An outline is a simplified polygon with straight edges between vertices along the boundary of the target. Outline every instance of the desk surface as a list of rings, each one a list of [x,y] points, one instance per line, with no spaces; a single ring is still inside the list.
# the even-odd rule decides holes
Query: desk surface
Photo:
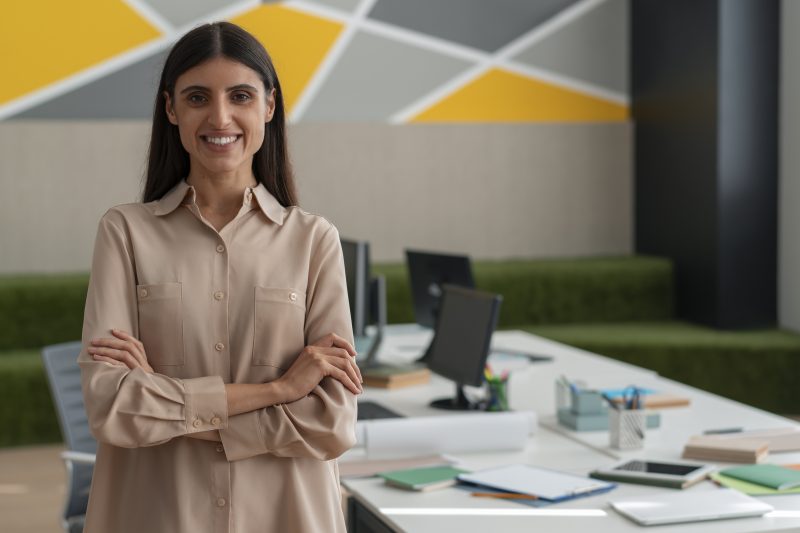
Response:
[[[524,463],[585,475],[594,468],[612,463],[621,458],[678,459],[687,438],[706,429],[735,426],[757,429],[798,425],[793,421],[662,378],[650,371],[518,331],[496,332],[493,341],[494,350],[518,350],[552,356],[553,362],[530,363],[522,358],[494,354],[490,361],[497,371],[507,368],[512,370],[509,387],[511,407],[516,410],[535,410],[540,418],[539,429],[529,440],[525,449],[519,452],[457,454],[459,465],[474,470],[503,464]],[[538,508],[533,508],[514,503],[471,497],[466,490],[452,489],[421,493],[389,488],[379,478],[343,479],[346,487],[358,501],[377,514],[392,528],[410,533],[437,533],[445,530],[508,533],[536,531],[583,532],[590,528],[596,533],[638,531],[644,529],[609,509],[608,500],[673,491],[669,489],[622,483],[612,492]],[[632,384],[691,397],[692,407],[662,410],[661,429],[648,431],[644,450],[621,452],[608,448],[608,432],[574,432],[563,429],[555,421],[555,379],[562,374],[585,381],[590,387],[622,387]],[[764,531],[800,531],[800,495],[762,498],[778,511],[766,517],[695,523],[657,527],[658,533],[688,532],[729,533]],[[430,384],[391,391],[367,388],[361,398],[379,402],[407,416],[436,416],[444,413],[426,407],[430,399],[453,395],[453,383],[433,374]],[[428,342],[432,333],[413,326],[390,327],[378,359],[389,362],[411,361]],[[778,463],[800,463],[800,452],[771,455],[770,461]],[[345,454],[341,461],[363,458],[363,449],[356,448]],[[707,481],[686,490],[693,491],[718,490]]]

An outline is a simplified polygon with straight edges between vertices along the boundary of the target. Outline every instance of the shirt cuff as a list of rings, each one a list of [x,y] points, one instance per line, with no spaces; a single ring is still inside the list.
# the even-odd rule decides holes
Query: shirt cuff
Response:
[[[268,453],[265,441],[262,437],[262,431],[259,418],[259,409],[230,417],[227,429],[220,431],[220,437],[225,449],[226,456],[229,461],[234,461],[249,458],[258,455]]]
[[[210,376],[198,378],[183,379],[185,394],[185,414],[186,433],[195,433],[205,431],[222,429],[228,425],[228,417],[227,400],[225,386],[220,376]]]

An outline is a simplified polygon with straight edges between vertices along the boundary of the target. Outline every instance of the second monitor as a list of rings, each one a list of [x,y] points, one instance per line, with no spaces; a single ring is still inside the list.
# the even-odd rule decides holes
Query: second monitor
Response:
[[[406,250],[406,255],[411,288],[415,321],[425,327],[432,328],[436,327],[436,318],[438,313],[443,284],[447,284],[469,288],[475,287],[469,256],[426,252],[413,250]]]
[[[453,410],[465,410],[482,409],[482,405],[473,403],[468,400],[463,389],[464,385],[479,386],[484,382],[484,370],[490,350],[491,339],[497,324],[502,297],[495,294],[448,285],[444,285],[440,310],[433,340],[429,349],[427,364],[430,370],[455,382],[456,390],[456,397],[437,400],[431,403],[431,407]]]

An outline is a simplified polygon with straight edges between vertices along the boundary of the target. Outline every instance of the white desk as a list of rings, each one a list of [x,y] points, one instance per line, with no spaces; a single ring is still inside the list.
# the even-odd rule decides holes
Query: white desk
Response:
[[[496,371],[505,367],[513,368],[509,384],[511,407],[517,410],[535,410],[539,416],[540,426],[523,451],[511,453],[484,453],[458,454],[459,464],[470,470],[511,463],[526,463],[585,475],[596,467],[614,462],[616,457],[678,459],[688,437],[706,429],[734,426],[757,429],[798,425],[792,421],[659,377],[653,372],[521,332],[510,331],[495,333],[492,346],[554,356],[554,362],[534,363],[498,358],[493,363]],[[412,533],[439,533],[443,531],[507,533],[538,531],[579,532],[625,532],[646,530],[608,508],[608,500],[672,490],[640,485],[622,484],[608,493],[538,508],[497,500],[473,497],[462,489],[448,489],[427,493],[410,492],[388,487],[379,478],[344,479],[343,483],[359,503],[378,516],[390,530]],[[591,387],[622,387],[633,384],[688,396],[692,399],[692,407],[662,410],[661,429],[648,431],[644,450],[621,452],[608,448],[608,432],[573,432],[562,429],[555,422],[554,382],[560,374],[585,381]],[[800,531],[800,495],[763,498],[778,510],[773,516],[656,527],[657,533],[689,532],[730,533],[765,531]],[[407,416],[436,416],[444,413],[426,407],[431,399],[454,395],[455,388],[452,382],[433,375],[430,384],[393,391],[366,388],[362,398],[379,402]],[[431,334],[414,327],[390,327],[379,356],[382,361],[407,361],[419,354],[410,348],[426,346]],[[770,461],[780,463],[800,463],[800,453],[772,454]],[[704,482],[689,489],[693,491],[718,490],[711,482]],[[342,460],[363,458],[363,450],[356,448],[345,455]]]

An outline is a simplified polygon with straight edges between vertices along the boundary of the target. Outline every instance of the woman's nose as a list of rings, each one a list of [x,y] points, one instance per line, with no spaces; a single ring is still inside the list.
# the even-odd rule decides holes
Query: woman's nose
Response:
[[[230,124],[231,116],[231,111],[228,102],[224,99],[220,99],[213,103],[210,109],[209,119],[209,125],[217,129],[223,129]]]

